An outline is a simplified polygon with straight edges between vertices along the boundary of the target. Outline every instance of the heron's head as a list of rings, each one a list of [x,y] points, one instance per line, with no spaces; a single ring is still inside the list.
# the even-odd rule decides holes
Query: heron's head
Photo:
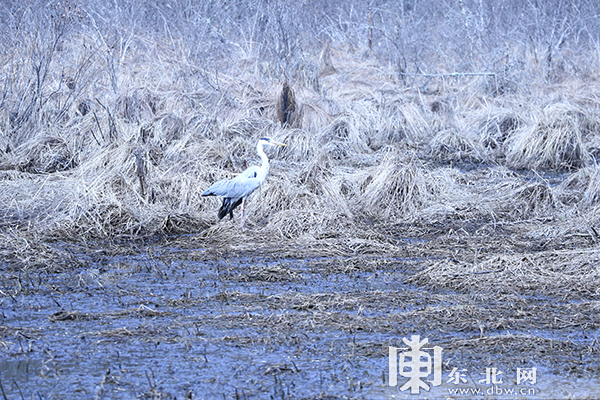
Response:
[[[264,137],[260,139],[258,144],[261,145],[272,145],[283,146],[287,146],[286,144],[280,143],[272,140],[272,139],[268,137]]]

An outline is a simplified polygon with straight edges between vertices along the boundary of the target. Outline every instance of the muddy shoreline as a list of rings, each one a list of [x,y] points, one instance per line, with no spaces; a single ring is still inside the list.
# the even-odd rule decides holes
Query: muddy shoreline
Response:
[[[442,249],[443,238],[404,240],[396,253],[318,257],[314,249],[301,259],[302,248],[273,251],[265,247],[252,252],[206,250],[193,235],[116,250],[100,246],[75,251],[75,244],[66,247],[76,262],[45,269],[5,267],[1,283],[2,321],[0,325],[2,352],[2,386],[7,399],[36,396],[43,398],[271,398],[300,399],[337,398],[402,398],[409,393],[389,386],[388,346],[406,347],[401,340],[416,334],[443,348],[444,390],[460,387],[487,389],[491,386],[477,383],[486,367],[505,372],[504,388],[513,385],[515,368],[538,368],[535,398],[552,398],[559,378],[565,383],[578,381],[589,384],[590,399],[595,397],[592,384],[599,374],[597,297],[576,293],[569,296],[506,284],[506,290],[491,291],[485,284],[465,286],[467,276],[493,281],[501,271],[446,272],[444,280],[428,272],[441,263],[449,267],[465,254],[451,259],[425,251],[429,248]],[[447,382],[454,366],[465,371],[465,383],[456,387]],[[417,399],[449,395],[439,391],[422,393]]]

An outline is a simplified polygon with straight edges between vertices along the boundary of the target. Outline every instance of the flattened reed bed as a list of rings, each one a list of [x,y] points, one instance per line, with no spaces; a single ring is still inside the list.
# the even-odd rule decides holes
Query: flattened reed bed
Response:
[[[433,302],[427,292],[384,292],[375,291],[362,294],[349,292],[307,294],[289,293],[268,296],[239,292],[221,293],[207,299],[169,300],[164,305],[169,307],[167,311],[159,311],[142,306],[131,309],[92,314],[62,311],[51,316],[50,320],[57,324],[95,320],[105,316],[110,320],[134,318],[140,322],[144,329],[122,329],[94,332],[94,335],[113,337],[131,336],[152,340],[157,337],[170,342],[183,341],[182,332],[188,330],[209,329],[213,331],[237,329],[242,325],[246,331],[283,335],[293,332],[326,332],[330,331],[384,333],[392,329],[398,330],[407,329],[416,324],[430,330],[441,325],[456,332],[475,333],[481,337],[494,337],[498,332],[529,330],[533,329],[557,333],[563,330],[575,332],[598,329],[600,322],[594,312],[588,312],[598,308],[597,302],[583,302],[575,304],[556,303],[550,308],[542,302],[532,303],[517,295],[498,295],[490,305],[489,299],[474,300],[468,295],[433,294]],[[226,304],[227,313],[204,312],[199,316],[181,314],[179,310],[205,309],[217,304]],[[177,317],[174,326],[172,317]]]
[[[155,310],[144,305],[138,306],[140,307],[116,311],[91,313],[88,313],[76,311],[60,311],[51,315],[49,318],[51,322],[66,321],[82,321],[99,320],[106,321],[115,319],[131,317],[138,318],[152,318],[173,316],[171,312]]]
[[[501,335],[469,339],[454,339],[444,343],[444,347],[467,349],[464,354],[450,356],[451,358],[455,357],[462,362],[471,362],[475,364],[482,363],[481,359],[490,359],[486,354],[494,353],[498,357],[515,352],[525,357],[534,357],[539,360],[539,365],[550,369],[551,373],[561,374],[568,373],[571,369],[575,368],[581,371],[585,371],[589,374],[595,374],[594,367],[587,366],[586,362],[581,360],[589,353],[589,348],[568,340],[560,340],[552,338],[546,338],[529,334],[503,334]],[[560,363],[550,363],[538,356],[547,352],[548,347],[555,349]],[[518,362],[505,358],[504,363],[518,365]]]
[[[426,269],[412,276],[408,281],[415,284],[423,285],[436,290],[445,288],[466,292],[495,294],[519,293],[523,295],[533,295],[541,293],[552,293],[552,296],[562,299],[599,299],[600,275],[595,265],[600,255],[595,249],[588,250],[551,251],[510,255],[500,255],[484,256],[482,260],[474,262],[455,260],[451,259],[433,263]]]

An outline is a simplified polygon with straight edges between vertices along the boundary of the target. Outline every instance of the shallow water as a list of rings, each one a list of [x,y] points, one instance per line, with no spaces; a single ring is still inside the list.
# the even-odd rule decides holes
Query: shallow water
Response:
[[[132,256],[96,257],[81,253],[82,268],[56,267],[52,273],[33,270],[6,271],[0,283],[0,382],[5,398],[75,399],[80,398],[175,398],[232,399],[259,398],[361,398],[368,399],[423,398],[505,398],[503,394],[485,395],[491,385],[474,385],[476,375],[491,365],[514,375],[514,366],[539,367],[536,384],[516,386],[514,379],[497,386],[508,394],[510,388],[534,388],[523,397],[512,393],[507,398],[600,398],[600,381],[591,376],[578,379],[570,375],[557,375],[552,367],[552,349],[538,360],[503,350],[497,355],[451,347],[451,339],[477,339],[479,332],[459,330],[444,319],[419,324],[411,319],[428,309],[443,314],[448,307],[461,307],[469,298],[456,293],[434,294],[404,283],[405,278],[419,268],[421,259],[336,258],[288,259],[245,257],[203,261],[203,251],[151,247]],[[400,386],[389,387],[388,345],[403,346],[402,338],[417,334],[444,345],[443,385],[417,394],[399,390],[406,378],[399,377]],[[594,346],[592,334],[524,330],[513,334],[569,340],[580,346]],[[452,367],[470,369],[472,374],[462,386],[447,383]],[[599,371],[597,353],[591,352],[589,366]],[[506,337],[506,331],[489,333]]]

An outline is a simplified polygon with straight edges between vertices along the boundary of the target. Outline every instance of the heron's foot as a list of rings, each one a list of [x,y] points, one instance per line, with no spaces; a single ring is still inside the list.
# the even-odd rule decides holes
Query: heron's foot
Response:
[[[241,225],[240,223],[240,227],[242,231],[252,231],[252,228],[248,227],[245,222],[245,220]]]

